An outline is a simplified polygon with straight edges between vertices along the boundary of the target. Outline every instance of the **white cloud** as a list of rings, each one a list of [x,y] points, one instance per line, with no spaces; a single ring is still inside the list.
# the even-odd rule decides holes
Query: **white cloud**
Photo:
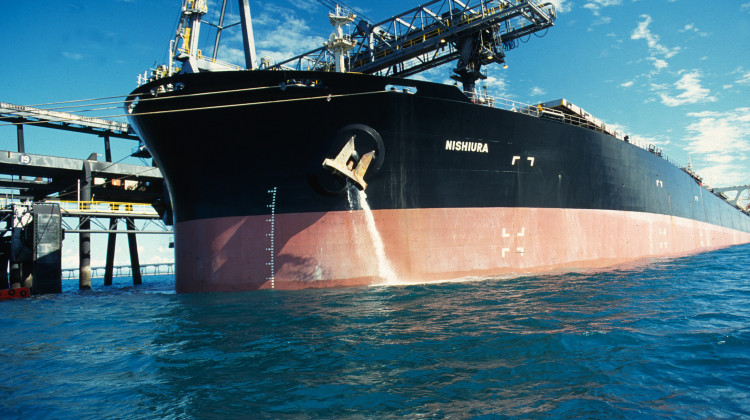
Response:
[[[682,77],[674,84],[675,88],[684,91],[675,97],[663,92],[659,94],[663,104],[672,107],[688,104],[692,104],[706,102],[714,102],[718,99],[710,94],[710,90],[702,87],[700,79],[702,76],[698,70],[693,70],[692,72],[684,73]]]
[[[690,151],[703,154],[716,153],[721,155],[734,153],[736,151],[750,152],[750,108],[745,107],[726,112],[707,111],[688,113],[688,116],[696,120],[687,127],[688,131],[694,134],[689,139]],[[726,160],[713,158],[714,162],[726,162]]]
[[[583,7],[590,10],[593,14],[598,16],[599,14],[598,9],[599,11],[599,7],[597,5],[590,3],[588,3],[583,6]]]
[[[744,107],[724,112],[708,111],[691,113],[687,116],[694,120],[686,129],[691,135],[688,139],[688,149],[701,163],[699,171],[709,185],[738,185],[747,181],[747,166],[744,162],[750,154],[750,108]]]
[[[408,77],[410,79],[433,82],[448,85],[458,85],[458,82],[445,75],[452,75],[453,73],[452,69],[455,67],[455,63],[448,63],[443,65],[433,68],[424,71]],[[477,82],[481,87],[481,80]]]
[[[141,254],[144,255],[148,255],[146,260],[145,260],[144,264],[151,264],[174,263],[174,251],[171,249],[162,246],[157,248],[156,252],[152,254]]]
[[[665,60],[653,57],[649,57],[648,60],[652,61],[655,68],[657,72],[668,67],[668,62]]]
[[[740,10],[743,11],[750,12],[750,2],[746,3],[745,3],[740,6]]]
[[[739,164],[712,164],[704,166],[693,165],[697,173],[701,176],[704,181],[704,184],[711,187],[744,185],[747,179],[745,175],[746,171],[746,166]]]
[[[657,72],[662,69],[668,66],[666,60],[674,56],[680,51],[680,47],[669,48],[661,44],[659,36],[651,32],[649,26],[653,19],[648,15],[645,14],[640,16],[643,20],[639,22],[637,27],[631,34],[631,40],[646,40],[650,53],[650,57],[652,60]],[[662,58],[657,58],[658,56]]]
[[[64,268],[77,268],[79,265],[79,249],[76,241],[75,247],[71,246],[63,246],[62,251],[61,266]],[[67,245],[72,241],[66,241],[63,245]],[[73,234],[69,236],[74,236]]]
[[[320,13],[320,3],[310,0],[295,0],[294,6],[299,8],[309,13]]]
[[[223,62],[230,63],[244,67],[246,66],[245,60],[244,49],[240,49],[226,46],[222,46],[219,50],[217,57],[218,60]]]
[[[583,7],[590,10],[595,16],[600,16],[599,10],[604,7],[615,6],[622,4],[622,0],[595,0],[585,3]]]
[[[592,27],[591,27],[587,30],[591,31],[593,30],[593,26],[604,25],[608,24],[612,22],[612,18],[607,16],[601,16],[601,17],[592,23]]]
[[[497,100],[506,99],[510,99],[513,95],[509,94],[508,89],[508,85],[502,72],[490,67],[487,70],[487,77],[476,81],[475,92],[479,95],[486,95]],[[441,81],[440,74],[445,74],[444,70],[439,72],[436,70],[443,70],[452,66],[448,65],[429,70],[409,77],[411,79],[431,81],[441,83],[447,85],[455,85],[462,90],[462,84],[448,77],[443,77]]]
[[[303,19],[298,19],[292,16],[287,15],[279,26],[272,27],[271,30],[264,32],[262,37],[256,37],[256,47],[266,55],[273,57],[276,61],[282,58],[289,58],[306,52],[321,47],[325,40],[322,36],[308,36],[304,34],[311,29]]]
[[[83,55],[79,53],[72,53],[67,51],[63,51],[62,53],[63,57],[74,60],[81,60],[83,57]]]
[[[559,13],[562,13],[571,11],[571,7],[570,3],[566,3],[566,0],[550,0],[550,4],[551,3],[555,6],[555,10]]]
[[[408,77],[408,79],[421,81],[434,82],[434,80],[430,79],[423,74],[425,73],[418,73]]]
[[[485,80],[478,82],[478,87],[480,82],[482,86],[486,85],[488,93],[492,96],[499,97],[504,97],[508,96],[508,86],[505,80],[504,76],[500,75],[499,77],[492,74],[489,74]],[[497,71],[493,72],[497,74]]]
[[[543,89],[543,88],[535,86],[536,87],[533,87],[531,91],[530,96],[542,96],[547,94],[546,90]]]
[[[710,35],[709,34],[705,32],[699,30],[695,25],[695,24],[691,23],[684,26],[683,29],[678,30],[678,32],[683,33],[694,33],[702,37],[706,37]]]
[[[623,87],[628,88],[633,86],[634,85],[634,81],[628,81],[623,83],[619,86]]]
[[[600,12],[603,8],[611,6],[616,6],[621,5],[622,1],[620,0],[590,0],[581,7],[589,10],[596,18],[587,29],[590,32],[594,31],[596,26],[607,25],[611,23],[613,19],[607,16],[603,16]]]
[[[321,47],[326,39],[320,36],[312,34],[312,30],[305,20],[297,17],[287,9],[269,2],[258,15],[253,17],[256,50],[259,58],[269,57],[275,63],[285,60]],[[238,30],[234,36],[238,46],[242,47],[241,34]],[[236,50],[227,52],[228,58],[238,55]]]
[[[746,72],[748,73],[743,74],[740,79],[739,79],[734,83],[741,84],[746,84],[750,85],[750,72]]]
[[[631,33],[631,39],[636,40],[642,39],[646,40],[649,48],[654,54],[662,55],[666,58],[671,58],[679,52],[679,46],[671,49],[660,44],[659,41],[660,39],[658,35],[653,34],[649,28],[650,23],[652,22],[652,18],[648,15],[644,15],[639,16],[644,20],[638,23],[638,27]]]

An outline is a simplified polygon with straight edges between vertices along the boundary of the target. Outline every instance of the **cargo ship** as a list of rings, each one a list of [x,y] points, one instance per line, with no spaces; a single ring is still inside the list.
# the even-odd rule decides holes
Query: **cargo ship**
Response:
[[[477,93],[478,67],[491,61],[504,60],[510,34],[503,32],[501,44],[483,44],[486,33],[499,30],[496,20],[478,27],[480,40],[467,55],[458,32],[487,16],[483,8],[469,2],[462,12],[429,12],[445,31],[433,35],[436,48],[447,43],[459,59],[455,77],[464,87],[407,79],[388,65],[392,74],[355,72],[350,69],[379,61],[375,43],[358,53],[351,38],[341,35],[341,27],[352,21],[352,14],[330,13],[337,30],[321,52],[331,51],[330,65],[301,70],[278,65],[243,71],[217,71],[215,59],[201,59],[184,38],[182,70],[161,68],[130,94],[125,104],[130,120],[161,169],[168,186],[174,221],[177,292],[189,292],[316,288],[439,281],[601,268],[650,258],[684,255],[750,242],[750,217],[744,210],[705,188],[693,170],[677,166],[654,147],[639,147],[566,99],[531,105],[499,101]],[[501,7],[493,12],[511,20],[535,10],[554,18],[553,6],[530,1],[490,2]],[[186,2],[183,11],[185,26],[194,25],[195,10],[205,10],[201,2]],[[410,25],[426,44],[435,27],[416,28]],[[388,25],[359,23],[356,28],[370,27],[370,33]],[[423,48],[407,36],[399,37],[411,48]],[[393,41],[386,46],[396,55],[409,48],[393,48]],[[367,29],[360,36],[367,42]]]

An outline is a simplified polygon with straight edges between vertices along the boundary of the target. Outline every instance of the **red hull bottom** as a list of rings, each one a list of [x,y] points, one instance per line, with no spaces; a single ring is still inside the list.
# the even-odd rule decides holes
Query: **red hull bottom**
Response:
[[[284,289],[320,288],[399,283],[422,283],[474,277],[509,276],[569,270],[605,268],[651,257],[677,256],[750,242],[750,234],[688,219],[653,214],[619,211],[533,208],[455,208],[442,209],[379,210],[374,212],[375,225],[382,239],[382,249],[394,275],[389,275],[370,231],[364,211],[289,214],[208,219],[178,223],[175,227],[176,243],[176,287],[178,292],[233,291],[269,288]]]

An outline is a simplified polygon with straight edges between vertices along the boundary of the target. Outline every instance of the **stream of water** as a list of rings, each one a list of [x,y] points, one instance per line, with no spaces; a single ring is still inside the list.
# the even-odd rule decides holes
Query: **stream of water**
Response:
[[[365,191],[358,189],[350,184],[347,191],[349,202],[351,209],[363,210],[369,235],[375,249],[378,267],[378,276],[382,278],[386,284],[398,284],[398,278],[387,257],[383,240],[378,230],[373,213],[369,205]]]

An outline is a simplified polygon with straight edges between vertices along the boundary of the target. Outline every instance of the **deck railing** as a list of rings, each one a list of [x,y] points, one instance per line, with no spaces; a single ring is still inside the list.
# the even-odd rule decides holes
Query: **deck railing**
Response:
[[[607,134],[620,140],[628,142],[642,149],[650,152],[664,159],[673,165],[683,170],[695,178],[700,182],[700,178],[686,166],[681,164],[677,161],[669,156],[663,153],[662,149],[650,144],[644,143],[637,139],[633,139],[626,136],[619,132],[609,128],[603,123],[599,124],[590,120],[539,105],[532,105],[518,101],[504,98],[497,98],[487,94],[475,94],[467,93],[467,97],[477,104],[517,112],[534,117],[547,119],[561,122],[569,125],[578,126]]]

